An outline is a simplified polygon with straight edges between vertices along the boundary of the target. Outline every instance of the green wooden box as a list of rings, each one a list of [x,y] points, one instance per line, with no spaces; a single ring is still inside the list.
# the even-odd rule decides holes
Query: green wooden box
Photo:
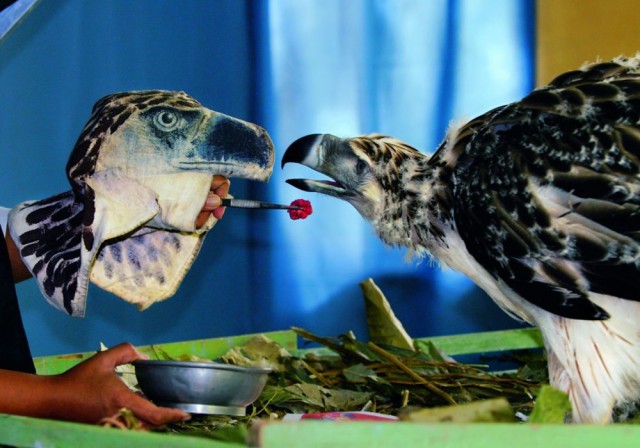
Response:
[[[307,421],[270,423],[262,426],[259,433],[260,448],[291,448],[350,447],[354,448],[401,447],[463,448],[468,447],[503,448],[554,447],[635,447],[640,445],[640,426],[619,424],[606,426],[584,425],[467,424],[426,424],[402,422],[338,422]],[[100,447],[238,448],[242,445],[183,435],[120,430],[89,425],[0,414],[0,445],[23,447]],[[534,329],[512,330],[427,338],[450,355],[472,354],[541,347],[540,334]],[[173,355],[189,353],[204,357],[217,358],[232,347],[248,341],[253,334],[233,337],[179,342],[155,345]],[[65,370],[91,355],[91,353],[36,358],[36,368],[40,374],[55,374]],[[292,352],[298,352],[297,337],[292,331],[268,332],[267,336]],[[150,355],[153,351],[150,346],[137,348]]]

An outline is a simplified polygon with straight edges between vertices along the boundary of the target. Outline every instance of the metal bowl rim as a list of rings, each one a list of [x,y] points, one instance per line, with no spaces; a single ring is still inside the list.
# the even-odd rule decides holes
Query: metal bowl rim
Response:
[[[239,366],[221,363],[194,362],[188,361],[158,360],[137,360],[132,362],[133,366],[150,367],[175,367],[198,368],[204,368],[210,370],[224,370],[257,374],[258,373],[269,373],[273,370],[269,367]]]

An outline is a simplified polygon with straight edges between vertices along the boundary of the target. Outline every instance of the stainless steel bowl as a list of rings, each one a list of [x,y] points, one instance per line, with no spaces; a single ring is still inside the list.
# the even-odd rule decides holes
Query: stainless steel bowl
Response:
[[[246,407],[258,398],[267,381],[270,368],[244,367],[215,363],[154,360],[139,360],[133,362],[139,385],[142,391],[151,401],[160,406],[179,408],[187,412],[202,414],[218,414],[238,416],[245,416]]]

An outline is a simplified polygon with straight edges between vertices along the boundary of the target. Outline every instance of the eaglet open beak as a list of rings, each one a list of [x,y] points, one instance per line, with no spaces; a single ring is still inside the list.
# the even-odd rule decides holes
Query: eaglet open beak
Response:
[[[344,156],[352,153],[347,140],[341,139],[330,134],[311,134],[298,139],[289,146],[283,156],[281,164],[282,167],[289,162],[302,164],[333,179],[331,180],[289,179],[285,181],[295,187],[304,191],[320,193],[340,198],[352,195],[348,175],[343,175],[344,164],[341,163]]]

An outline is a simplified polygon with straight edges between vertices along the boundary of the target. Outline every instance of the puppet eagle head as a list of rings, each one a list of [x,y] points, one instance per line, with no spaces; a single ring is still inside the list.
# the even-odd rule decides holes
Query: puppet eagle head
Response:
[[[113,93],[98,100],[69,157],[66,170],[71,190],[40,200],[23,202],[11,211],[9,227],[25,264],[34,276],[43,295],[53,306],[74,316],[85,316],[89,279],[94,283],[143,309],[174,294],[195,259],[207,232],[218,221],[212,215],[200,229],[194,224],[205,202],[215,175],[263,181],[267,181],[272,173],[274,150],[269,134],[261,127],[209,109],[184,92],[148,90]]]

